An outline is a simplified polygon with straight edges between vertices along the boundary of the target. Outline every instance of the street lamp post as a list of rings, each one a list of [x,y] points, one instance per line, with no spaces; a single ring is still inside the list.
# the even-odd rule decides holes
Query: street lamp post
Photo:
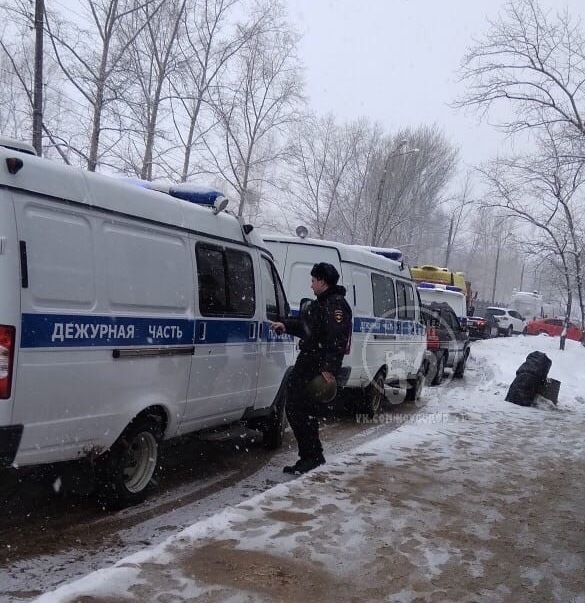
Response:
[[[370,244],[375,247],[378,243],[378,232],[382,202],[383,192],[391,160],[397,157],[412,154],[418,153],[420,149],[416,148],[405,151],[401,151],[409,142],[404,138],[393,151],[388,154],[385,160],[377,191],[376,200],[376,208],[374,218],[374,222]]]

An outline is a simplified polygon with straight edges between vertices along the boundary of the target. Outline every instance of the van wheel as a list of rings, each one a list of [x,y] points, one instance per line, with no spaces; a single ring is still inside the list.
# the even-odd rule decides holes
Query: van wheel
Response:
[[[159,448],[159,443],[162,438],[162,431],[160,425],[152,418],[143,417],[132,422],[113,445],[110,450],[100,457],[96,469],[96,475],[98,482],[98,502],[107,509],[119,509],[142,502],[146,496],[147,489],[152,480],[158,464]]]
[[[413,379],[408,379],[408,387],[406,391],[405,400],[407,402],[417,402],[420,398],[424,386],[425,378],[424,372],[421,368],[417,374],[417,376]]]
[[[381,412],[384,402],[385,396],[384,390],[385,378],[384,371],[380,370],[364,391],[364,398],[363,402],[364,412],[371,418],[373,418]]]
[[[466,367],[466,363],[468,359],[469,354],[469,350],[468,349],[465,353],[464,357],[457,365],[454,370],[453,375],[454,377],[459,379],[463,378]]]
[[[287,421],[285,412],[286,400],[286,387],[278,397],[272,406],[270,414],[261,428],[263,439],[262,443],[264,448],[268,450],[274,450],[280,448],[283,442],[284,435],[287,425]]]
[[[441,384],[443,380],[444,373],[445,367],[445,355],[441,354],[437,361],[436,359],[435,370],[434,374],[432,367],[429,372],[430,374],[430,386],[437,386]]]

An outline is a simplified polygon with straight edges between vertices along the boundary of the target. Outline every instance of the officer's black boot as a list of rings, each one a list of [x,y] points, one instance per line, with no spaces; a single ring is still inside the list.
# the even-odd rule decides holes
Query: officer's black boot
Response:
[[[283,467],[283,472],[289,474],[303,474],[312,470],[321,465],[325,464],[325,459],[323,455],[320,455],[315,457],[309,458],[301,458],[295,465],[287,466]]]

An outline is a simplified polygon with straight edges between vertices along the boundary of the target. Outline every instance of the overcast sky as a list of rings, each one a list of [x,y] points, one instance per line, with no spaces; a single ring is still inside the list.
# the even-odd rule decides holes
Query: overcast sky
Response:
[[[505,0],[288,0],[290,17],[303,35],[300,50],[301,57],[306,67],[306,81],[310,105],[319,113],[331,112],[344,120],[365,116],[381,123],[389,130],[422,123],[437,123],[453,143],[460,148],[461,158],[466,163],[477,164],[495,154],[502,144],[502,136],[487,124],[479,124],[475,114],[450,109],[447,104],[464,90],[457,82],[457,68],[473,37],[480,37],[487,28],[486,17],[496,18]],[[572,13],[585,19],[585,0],[541,0],[543,6],[561,8],[567,4]]]

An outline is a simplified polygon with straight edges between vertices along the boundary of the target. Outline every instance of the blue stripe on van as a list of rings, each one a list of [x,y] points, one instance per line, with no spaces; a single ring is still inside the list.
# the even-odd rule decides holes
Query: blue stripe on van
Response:
[[[183,318],[151,318],[84,315],[40,314],[24,313],[22,317],[21,348],[55,347],[86,347],[103,346],[172,345],[193,344],[194,328],[194,321]]]
[[[215,318],[193,320],[173,317],[161,318],[42,314],[24,313],[22,317],[21,348],[34,348],[101,347],[181,345],[256,342],[258,338],[258,322],[254,320]],[[283,339],[265,335],[262,340],[278,341]]]
[[[358,333],[396,335],[424,335],[424,327],[421,323],[410,320],[405,320],[365,317],[354,317],[353,324],[353,332]]]
[[[249,342],[256,342],[257,336],[258,322],[253,320],[229,319],[198,319],[195,323],[195,344],[201,343],[210,344],[223,344]],[[204,332],[205,338],[200,339]],[[205,326],[203,332],[203,324]]]
[[[24,313],[22,317],[21,348],[112,347],[242,343],[251,342],[290,343],[293,338],[289,334],[277,335],[269,328],[271,323],[242,319],[208,318],[193,320],[183,318],[153,318],[80,315],[42,314]],[[353,333],[408,335],[421,335],[425,332],[422,324],[411,321],[365,317],[355,317],[353,323]],[[259,324],[262,324],[262,333],[258,333]]]
[[[402,320],[373,317],[365,317],[355,316],[353,319],[353,325],[352,329],[354,333],[386,334],[409,335],[423,335],[425,331],[423,324],[419,322]],[[299,314],[299,310],[291,310],[291,316],[297,317]]]

